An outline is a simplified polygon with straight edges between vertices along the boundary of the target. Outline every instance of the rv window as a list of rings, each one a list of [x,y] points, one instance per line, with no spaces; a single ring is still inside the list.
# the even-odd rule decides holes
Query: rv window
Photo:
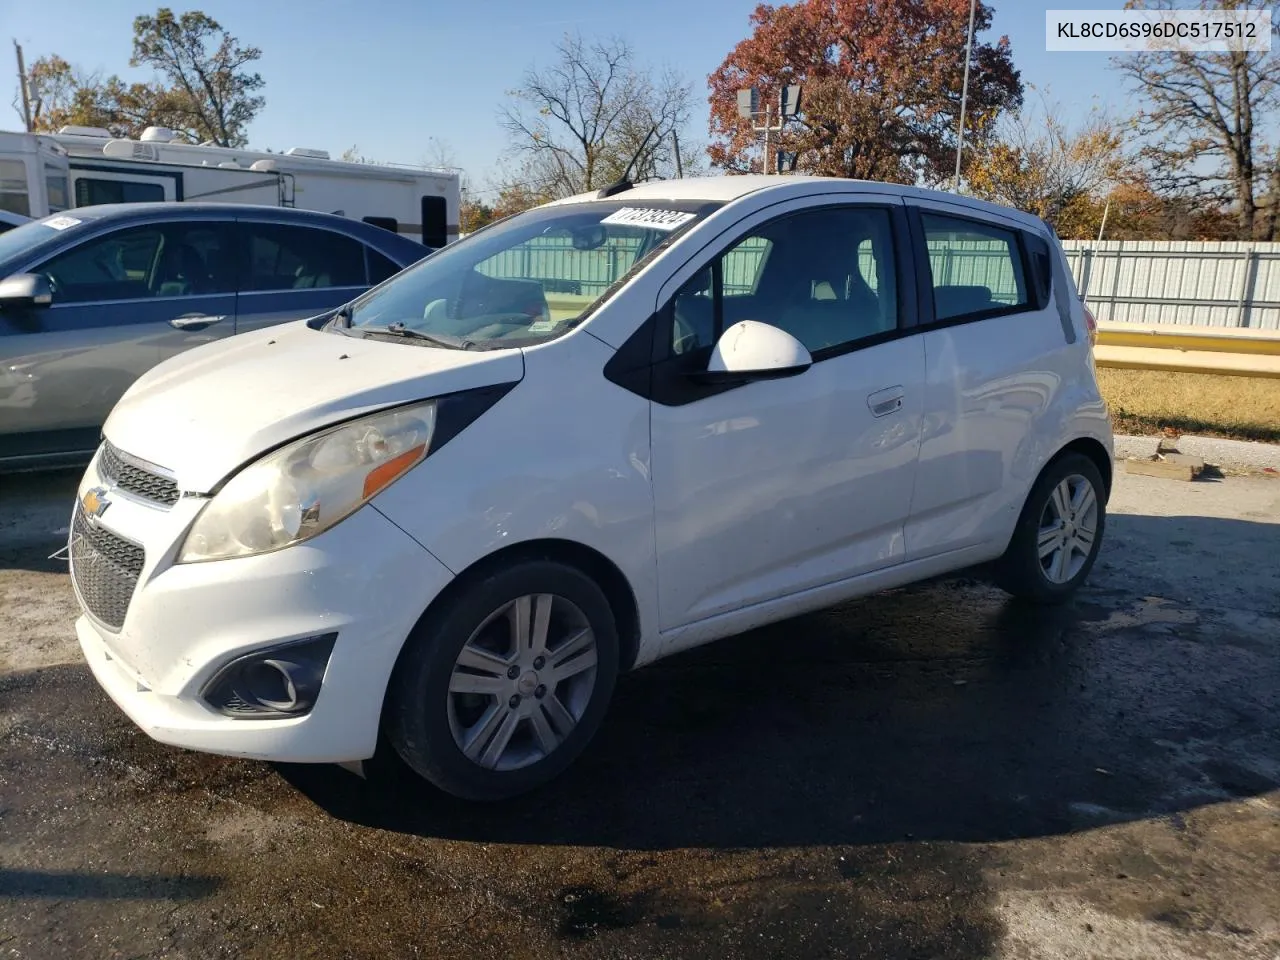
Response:
[[[362,221],[387,230],[393,233],[398,232],[398,222],[395,218],[372,216],[365,216]]]
[[[144,182],[90,178],[77,178],[75,185],[76,206],[87,206],[103,204],[162,201],[165,199],[163,185]]]
[[[387,257],[371,247],[366,247],[368,259],[369,281],[370,285],[375,285],[399,272],[401,267]]]
[[[20,160],[0,159],[0,209],[24,216],[30,216],[30,211],[25,164]]]
[[[65,210],[69,207],[68,190],[68,177],[66,172],[51,166],[45,165],[46,190],[48,199],[48,208],[50,213],[57,213]]]
[[[445,198],[440,196],[424,196],[421,201],[422,225],[421,239],[424,245],[434,248],[444,247],[448,241],[447,207]]]
[[[249,222],[241,225],[249,231],[249,257],[248,274],[241,286],[241,290],[260,291],[330,287],[362,286],[366,284],[363,245],[352,238],[326,230]]]

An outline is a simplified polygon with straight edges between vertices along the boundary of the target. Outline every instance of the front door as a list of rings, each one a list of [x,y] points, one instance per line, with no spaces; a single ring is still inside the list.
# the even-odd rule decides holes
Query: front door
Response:
[[[85,454],[97,446],[100,429],[110,411],[132,382],[156,364],[189,348],[232,333],[235,305],[233,263],[228,257],[226,224],[221,222],[160,222],[126,227],[96,236],[58,253],[29,271],[47,276],[54,291],[52,305],[2,315],[0,333],[0,457],[42,457]]]
[[[904,559],[903,534],[914,480],[923,398],[924,356],[920,338],[908,335],[912,298],[897,274],[906,242],[903,208],[894,198],[881,204],[817,206],[764,221],[728,243],[675,293],[659,315],[668,358],[655,365],[652,416],[652,478],[655,500],[661,630],[669,630],[728,611],[890,566]],[[793,333],[813,355],[813,366],[797,376],[730,387],[700,384],[688,374],[704,368],[719,331],[745,318],[766,322]]]

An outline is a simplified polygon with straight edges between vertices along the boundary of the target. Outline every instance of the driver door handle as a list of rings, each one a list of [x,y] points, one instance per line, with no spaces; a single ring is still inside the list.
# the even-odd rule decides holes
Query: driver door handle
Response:
[[[867,404],[873,416],[879,418],[896,412],[902,408],[906,390],[900,386],[895,386],[872,393],[867,397]]]
[[[194,313],[173,318],[168,322],[173,328],[181,330],[198,330],[225,319],[225,315],[209,315]]]

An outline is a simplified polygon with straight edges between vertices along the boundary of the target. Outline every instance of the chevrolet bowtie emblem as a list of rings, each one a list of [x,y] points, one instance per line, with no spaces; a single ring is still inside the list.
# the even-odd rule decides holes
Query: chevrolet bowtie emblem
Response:
[[[82,498],[82,506],[85,513],[91,520],[99,518],[106,512],[111,502],[107,496],[107,489],[99,486],[89,489]]]

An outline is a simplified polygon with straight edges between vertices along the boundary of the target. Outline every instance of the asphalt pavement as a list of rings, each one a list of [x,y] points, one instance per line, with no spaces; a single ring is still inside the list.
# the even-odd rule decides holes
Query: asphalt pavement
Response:
[[[1280,479],[1229,475],[1188,483],[1119,475],[1104,552],[1080,601],[1060,611],[1025,609],[971,575],[898,590],[722,641],[623,677],[604,731],[576,767],[541,793],[497,806],[469,806],[437,795],[383,761],[368,782],[337,768],[268,765],[185,752],[150,742],[98,690],[73,644],[74,603],[63,563],[49,558],[64,538],[76,477],[65,473],[0,479],[0,957],[735,958],[1142,958],[1275,960],[1280,954]]]

